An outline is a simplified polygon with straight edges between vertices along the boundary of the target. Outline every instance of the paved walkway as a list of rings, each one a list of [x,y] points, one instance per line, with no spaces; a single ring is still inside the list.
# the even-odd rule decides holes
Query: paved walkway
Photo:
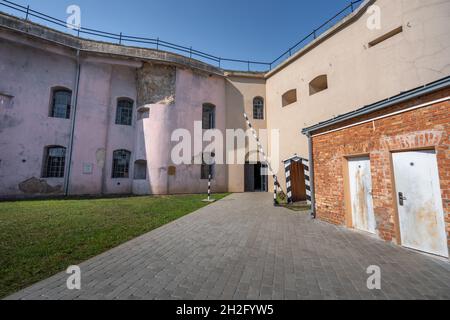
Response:
[[[271,194],[236,194],[103,254],[80,265],[82,272],[82,291],[69,291],[66,287],[67,274],[61,273],[16,294],[9,299],[340,299],[450,299],[450,263],[407,250],[372,238],[366,235],[310,219],[307,215],[271,206]],[[366,284],[368,276],[365,271],[372,265],[379,265],[382,271],[382,290],[368,291]]]

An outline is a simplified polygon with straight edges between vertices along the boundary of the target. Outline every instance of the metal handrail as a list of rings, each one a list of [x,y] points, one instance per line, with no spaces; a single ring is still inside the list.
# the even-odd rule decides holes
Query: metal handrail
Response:
[[[247,71],[251,71],[253,66],[268,67],[270,71],[275,66],[279,64],[286,58],[291,56],[300,50],[307,41],[315,39],[329,28],[323,29],[348,11],[354,12],[356,6],[364,0],[353,1],[342,10],[287,50],[281,55],[271,62],[265,62],[248,60],[224,58],[220,57],[188,47],[179,45],[159,39],[133,36],[120,33],[118,34],[82,27],[75,29],[78,37],[84,34],[106,39],[118,41],[121,46],[124,42],[131,43],[137,43],[155,46],[155,50],[160,50],[160,48],[172,50],[181,53],[190,58],[200,58],[210,62],[217,63],[220,68],[223,62],[228,62],[247,65]],[[68,29],[67,22],[50,16],[30,8],[30,6],[23,6],[8,0],[0,0],[1,5],[25,14],[25,20],[29,20],[33,17]]]
[[[309,34],[303,38],[294,45],[284,52],[271,63],[272,66],[275,65],[282,59],[286,56],[290,57],[301,49],[300,45],[310,40],[314,40],[330,28],[323,29],[327,26],[345,13],[350,9],[352,14],[354,12],[358,4],[359,4],[365,0],[356,0],[350,2],[347,6],[336,14],[331,18],[314,30]]]

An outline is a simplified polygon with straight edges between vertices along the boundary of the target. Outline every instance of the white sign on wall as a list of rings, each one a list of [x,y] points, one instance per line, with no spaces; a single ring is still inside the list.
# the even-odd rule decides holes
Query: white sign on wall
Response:
[[[83,174],[89,175],[93,174],[93,164],[89,163],[84,163],[83,166]]]

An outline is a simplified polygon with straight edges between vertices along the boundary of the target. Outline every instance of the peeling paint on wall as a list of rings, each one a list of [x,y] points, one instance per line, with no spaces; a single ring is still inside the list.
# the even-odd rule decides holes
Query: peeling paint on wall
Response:
[[[103,148],[101,148],[97,150],[96,155],[97,166],[101,169],[103,169],[105,164],[106,158],[106,150]]]
[[[436,130],[425,130],[427,131],[414,132],[406,134],[399,135],[393,136],[385,136],[380,139],[381,145],[384,146],[387,150],[391,150],[395,146],[402,146],[402,148],[412,148],[420,146],[425,146],[427,145],[432,146],[439,145],[444,135],[444,131]]]
[[[141,106],[149,104],[161,104],[170,105],[175,103],[176,77],[176,67],[146,63],[142,68],[138,70],[137,75],[138,106]]]
[[[1,133],[4,129],[16,127],[20,125],[23,121],[23,119],[18,119],[10,116],[6,114],[5,114],[0,117],[0,131]]]

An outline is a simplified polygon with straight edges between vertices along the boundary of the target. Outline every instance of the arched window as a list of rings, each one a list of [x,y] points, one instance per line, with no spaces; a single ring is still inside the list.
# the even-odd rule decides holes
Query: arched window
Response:
[[[116,120],[116,124],[119,125],[125,125],[130,126],[132,125],[133,113],[133,107],[134,103],[133,100],[126,98],[120,98],[122,99],[118,99],[117,103]]]
[[[294,103],[297,102],[297,90],[295,89],[294,89],[287,91],[282,97],[282,106],[284,107]]]
[[[264,99],[261,97],[255,97],[253,101],[253,118],[256,120],[263,120],[264,118]]]
[[[118,151],[114,151],[113,156],[112,177],[113,178],[129,178],[129,169],[131,156],[131,152],[130,152],[126,150],[116,150]]]
[[[64,178],[65,166],[66,148],[59,146],[50,146],[45,148],[44,152],[44,156],[43,177],[46,178]]]
[[[310,96],[325,90],[328,89],[328,84],[327,75],[320,75],[311,81],[309,85],[310,91]]]
[[[72,93],[72,91],[62,88],[57,88],[52,90],[52,96],[50,112],[50,117],[66,119],[70,119]]]
[[[215,106],[211,104],[207,103],[203,104],[203,116],[202,114],[203,129],[206,130],[214,129],[215,127]]]

